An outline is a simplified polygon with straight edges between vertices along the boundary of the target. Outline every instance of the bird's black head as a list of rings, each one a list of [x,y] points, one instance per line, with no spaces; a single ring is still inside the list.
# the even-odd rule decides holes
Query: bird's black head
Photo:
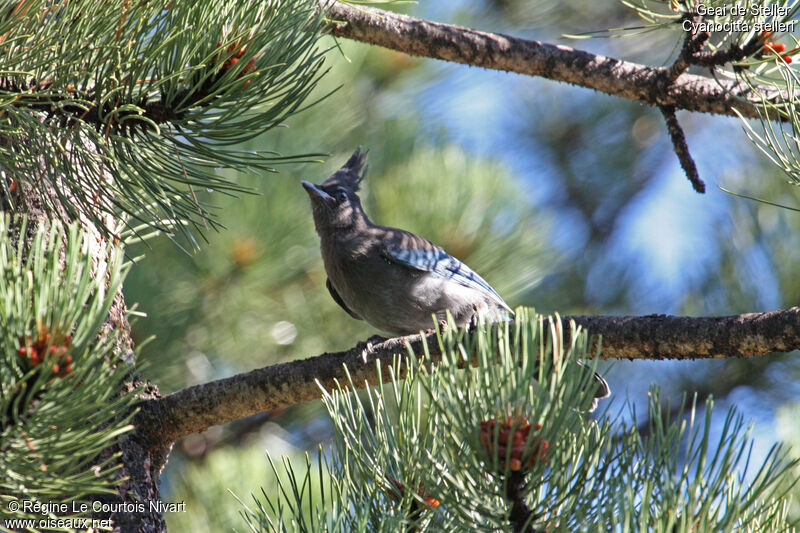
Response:
[[[321,236],[326,233],[356,228],[367,221],[357,192],[367,170],[365,163],[367,153],[357,149],[354,153],[342,167],[320,185],[316,185],[307,181],[301,181],[311,200],[316,230]]]

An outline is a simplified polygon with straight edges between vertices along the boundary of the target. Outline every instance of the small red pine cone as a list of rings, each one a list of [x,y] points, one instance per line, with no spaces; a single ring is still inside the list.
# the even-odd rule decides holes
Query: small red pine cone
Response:
[[[38,339],[35,343],[31,337],[19,338],[20,346],[17,351],[17,352],[20,357],[27,360],[32,366],[37,366],[41,361],[41,357],[38,348]]]
[[[255,63],[254,58],[251,58],[242,70],[237,77],[237,79],[255,70]],[[251,80],[245,80],[241,85],[242,88],[247,87],[251,82]]]
[[[436,508],[439,507],[440,503],[438,500],[432,497],[423,497],[424,501],[432,508]]]
[[[60,358],[64,356],[67,350],[67,346],[57,346],[54,345],[50,346],[48,351],[50,355],[60,357]]]
[[[770,43],[769,47],[771,51],[777,54],[784,52],[786,49],[785,45],[781,43],[778,43],[774,44]]]
[[[247,49],[248,45],[240,46],[241,39],[231,45],[228,50],[233,56],[239,59],[243,56]]]
[[[53,373],[57,376],[64,377],[71,373],[72,369],[72,364],[70,363],[68,364],[55,364],[53,367]]]
[[[243,55],[247,49],[247,45],[241,46],[241,39],[229,45],[226,51],[226,55],[230,57],[223,62],[222,70],[228,70],[236,64]],[[222,45],[218,40],[217,45],[217,49]]]
[[[535,438],[531,443],[533,447],[533,452],[528,462],[529,465],[532,465],[537,462],[547,462],[547,451],[549,447],[548,441],[539,438]]]
[[[251,58],[246,65],[242,71],[242,75],[247,74],[255,70],[255,62],[254,58]]]
[[[67,371],[67,367],[72,361],[72,356],[68,355],[68,350],[71,343],[71,339],[68,335],[63,337],[63,341],[59,344],[59,334],[52,334],[41,327],[36,339],[29,337],[20,340],[21,347],[17,350],[20,356],[27,359],[34,366],[38,366],[48,357],[55,359],[53,367],[53,373],[64,376]]]
[[[497,440],[494,441],[495,426],[499,423],[494,419],[480,422],[481,430],[479,434],[479,441],[488,455],[492,456],[496,454],[500,466],[505,468],[506,464],[508,448],[511,447],[511,454],[508,465],[510,469],[517,470],[521,468],[526,449],[525,445],[531,430],[532,426],[524,416],[519,418],[509,417],[500,422],[501,426],[497,432]],[[537,430],[541,427],[537,423]]]
[[[501,443],[505,444],[509,441],[508,440],[510,433],[510,429],[505,428],[507,429],[502,429],[499,431],[498,440]]]
[[[541,424],[531,424],[524,416],[518,419],[508,418],[502,422],[502,428],[498,432],[498,437],[496,443],[493,439],[496,420],[483,421],[480,423],[481,429],[478,440],[491,457],[495,451],[498,458],[499,465],[505,469],[509,445],[511,447],[508,468],[512,471],[518,471],[525,466],[533,466],[536,462],[546,461],[546,453],[549,446],[548,442],[537,437],[531,438],[529,443],[529,437],[532,430],[537,431],[541,429]],[[516,427],[512,433],[511,428]]]
[[[222,70],[227,71],[234,67],[238,62],[239,59],[236,57],[231,57],[227,59],[223,62]]]
[[[386,476],[389,481],[397,490],[397,491],[391,489],[387,490],[387,494],[396,501],[400,500],[404,497],[405,488],[404,484],[391,476]],[[437,508],[441,503],[436,499],[427,495],[423,494],[423,487],[421,482],[420,482],[417,494],[422,498],[429,508]]]
[[[424,488],[422,482],[420,482],[418,488],[417,494],[427,505],[429,509],[437,508],[440,504],[438,500],[424,493],[423,488]]]
[[[783,61],[787,63],[787,64],[791,64],[793,60],[792,57],[792,56],[787,55],[782,57]]]

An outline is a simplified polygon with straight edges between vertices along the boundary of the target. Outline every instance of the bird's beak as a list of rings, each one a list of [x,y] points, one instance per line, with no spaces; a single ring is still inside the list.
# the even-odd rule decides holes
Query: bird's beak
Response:
[[[323,190],[316,185],[310,182],[304,180],[300,182],[306,190],[309,196],[319,198],[326,201],[330,201],[334,199]]]

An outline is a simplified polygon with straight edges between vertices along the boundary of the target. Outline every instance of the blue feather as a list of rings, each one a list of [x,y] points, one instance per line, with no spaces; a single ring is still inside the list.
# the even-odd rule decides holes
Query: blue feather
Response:
[[[434,273],[444,278],[453,280],[461,285],[485,291],[494,296],[505,308],[510,310],[501,297],[485,280],[463,263],[440,248],[436,247],[432,249],[406,248],[395,244],[387,246],[386,253],[389,257],[396,262],[417,270]]]

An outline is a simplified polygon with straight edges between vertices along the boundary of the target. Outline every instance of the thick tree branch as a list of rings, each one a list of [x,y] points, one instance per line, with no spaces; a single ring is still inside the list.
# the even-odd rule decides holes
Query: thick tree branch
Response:
[[[365,6],[353,7],[335,1],[318,0],[332,22],[329,32],[333,35],[376,45],[415,56],[427,57],[479,67],[541,77],[568,83],[655,106],[672,106],[678,109],[731,116],[735,116],[734,107],[746,118],[759,118],[757,107],[762,99],[744,85],[686,73],[675,76],[683,67],[653,67],[594,54],[572,48],[424,20]],[[774,88],[760,87],[758,91],[770,100],[780,98],[780,92]],[[700,58],[692,57],[692,63],[698,63]]]
[[[368,349],[364,342],[345,352],[327,353],[311,358],[274,365],[228,378],[183,389],[160,399],[144,401],[136,421],[138,438],[150,446],[162,446],[190,433],[202,431],[209,427],[275,408],[320,398],[317,382],[327,388],[333,387],[335,380],[345,380],[345,364],[355,383],[376,383],[375,360],[390,364],[395,354],[407,354],[406,341],[416,353],[421,353],[422,339],[420,334],[384,340]],[[721,317],[681,317],[654,315],[637,317],[611,316],[563,316],[564,323],[572,320],[593,335],[602,335],[602,358],[652,359],[688,359],[757,356],[800,349],[800,306],[785,310]],[[427,337],[433,360],[437,362],[439,354],[435,334],[431,333]]]
[[[602,335],[602,358],[663,360],[668,359],[691,360],[695,359],[761,356],[776,352],[787,352],[800,349],[800,307],[793,307],[785,310],[718,317],[679,317],[664,315],[651,315],[639,317],[601,316],[567,316],[563,320],[573,320],[584,328],[592,335]]]

